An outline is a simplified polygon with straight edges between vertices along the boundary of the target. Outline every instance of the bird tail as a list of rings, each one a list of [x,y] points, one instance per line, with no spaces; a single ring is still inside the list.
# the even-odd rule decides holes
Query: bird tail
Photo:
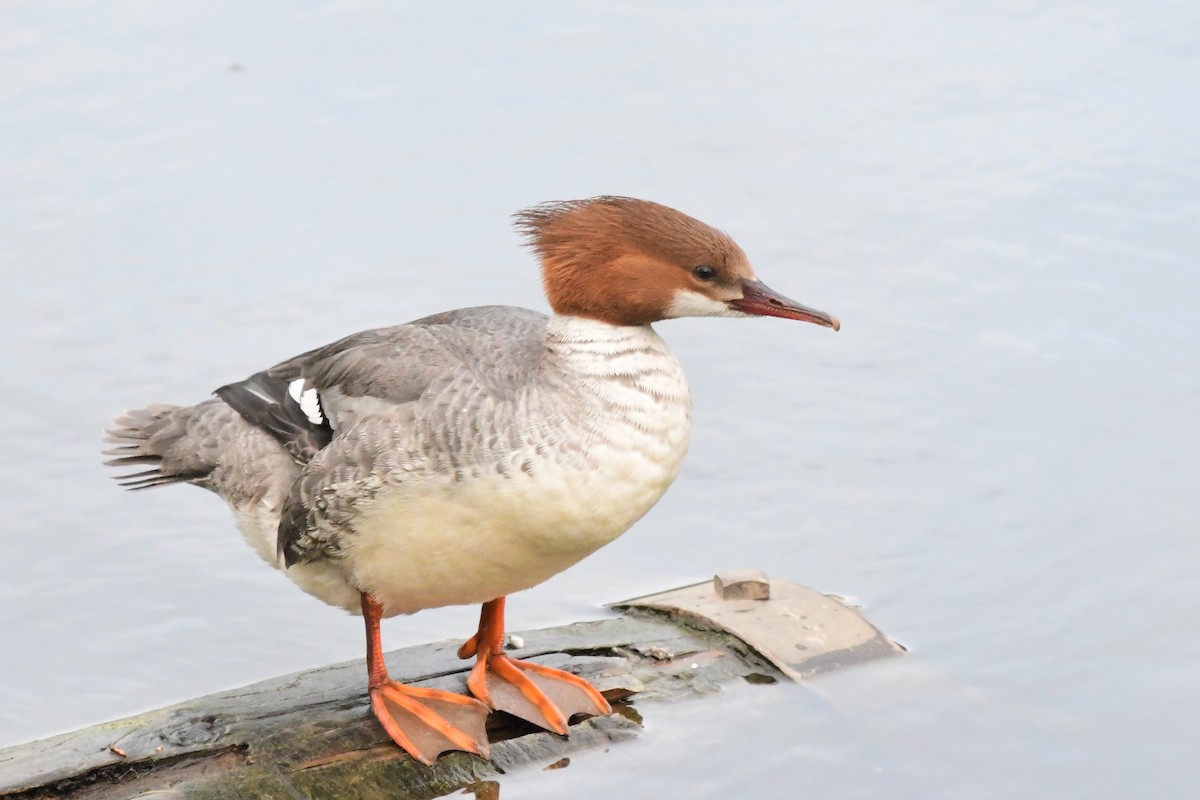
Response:
[[[115,445],[102,453],[112,457],[104,462],[107,466],[122,467],[149,466],[146,470],[115,476],[122,486],[133,491],[178,483],[203,481],[216,466],[215,461],[204,458],[204,449],[195,443],[197,424],[210,411],[209,406],[218,401],[209,401],[195,406],[185,407],[157,404],[126,412],[116,417],[106,433],[105,442]]]

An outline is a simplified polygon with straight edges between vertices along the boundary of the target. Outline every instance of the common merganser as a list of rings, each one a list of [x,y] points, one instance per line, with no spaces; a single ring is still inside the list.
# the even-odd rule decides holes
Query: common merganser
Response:
[[[484,722],[490,709],[502,709],[563,735],[571,715],[611,713],[604,696],[576,675],[508,657],[504,651],[504,597],[542,582],[617,538],[649,510],[678,475],[690,438],[691,397],[681,366],[650,323],[683,316],[776,316],[840,329],[837,318],[782,297],[759,281],[740,247],[726,234],[671,208],[643,200],[607,196],[545,204],[517,213],[515,225],[539,258],[552,317],[521,308],[492,306],[453,310],[401,325],[357,333],[215,390],[216,397],[190,407],[153,405],[118,416],[108,434],[110,466],[148,465],[150,469],[118,478],[132,490],[186,482],[212,490],[230,505],[243,536],[261,557],[312,595],[365,617],[370,706],[391,739],[426,765],[449,749],[488,755]],[[478,631],[459,651],[460,658],[476,657],[466,695],[399,684],[388,677],[380,643],[379,619],[447,605],[483,603]]]

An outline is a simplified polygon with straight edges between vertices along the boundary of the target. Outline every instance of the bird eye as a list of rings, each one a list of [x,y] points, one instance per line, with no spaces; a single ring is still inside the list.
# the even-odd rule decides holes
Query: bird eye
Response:
[[[704,281],[712,281],[716,276],[716,271],[711,265],[703,264],[695,267],[692,271],[694,276],[698,279]]]

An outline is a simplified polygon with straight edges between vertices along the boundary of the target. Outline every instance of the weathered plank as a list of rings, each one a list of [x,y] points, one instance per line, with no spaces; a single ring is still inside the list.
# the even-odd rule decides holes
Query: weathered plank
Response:
[[[771,579],[756,570],[730,570],[716,575],[712,583],[701,583],[612,604],[615,609],[656,609],[691,622],[705,629],[726,631],[751,647],[793,680],[803,680],[825,672],[895,654],[902,649],[841,600],[789,582]]]
[[[557,666],[587,677],[615,704],[617,714],[573,724],[569,738],[558,737],[503,714],[493,714],[487,728],[493,744],[490,761],[462,753],[445,754],[434,767],[422,767],[393,745],[368,711],[363,661],[357,660],[274,679],[136,716],[0,751],[0,798],[98,800],[135,797],[218,798],[433,798],[521,765],[549,764],[568,752],[637,735],[639,716],[626,701],[636,694],[639,704],[709,692],[728,680],[772,681],[786,675],[760,653],[762,642],[748,646],[737,638],[737,625],[712,626],[700,616],[636,610],[635,600],[621,617],[520,634],[514,655]],[[464,692],[467,663],[456,658],[457,642],[440,642],[388,653],[390,673],[400,681]],[[761,637],[776,609],[783,637],[795,636],[799,621],[794,606],[765,600],[753,609]],[[839,605],[849,615],[827,625],[860,625],[858,613]]]

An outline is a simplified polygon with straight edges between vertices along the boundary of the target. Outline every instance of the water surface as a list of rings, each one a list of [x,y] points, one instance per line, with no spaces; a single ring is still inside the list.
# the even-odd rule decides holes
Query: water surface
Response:
[[[779,321],[684,320],[658,326],[686,365],[695,392],[695,441],[680,482],[630,534],[565,574],[510,601],[511,625],[536,628],[601,615],[601,603],[705,578],[721,566],[747,565],[861,602],[874,623],[912,649],[909,656],[801,686],[735,687],[707,702],[655,708],[639,741],[575,757],[569,769],[504,776],[504,798],[609,796],[670,779],[681,796],[718,797],[751,788],[757,797],[1177,797],[1198,784],[1193,745],[1200,733],[1196,480],[1200,459],[1200,101],[1200,14],[1188,3],[848,3],[503,4],[485,9],[369,2],[150,5],[121,3],[6,3],[0,28],[0,262],[10,299],[0,320],[4,382],[0,586],[0,745],[19,742],[298,669],[361,656],[361,623],[300,593],[241,544],[221,503],[192,488],[124,495],[98,464],[99,435],[112,413],[150,401],[195,402],[220,385],[340,335],[455,307],[498,302],[544,308],[534,264],[508,227],[507,214],[538,201],[617,193],[658,199],[730,231],[772,287],[842,317],[842,333]],[[475,609],[449,609],[386,623],[389,647],[464,635],[473,629]]]

